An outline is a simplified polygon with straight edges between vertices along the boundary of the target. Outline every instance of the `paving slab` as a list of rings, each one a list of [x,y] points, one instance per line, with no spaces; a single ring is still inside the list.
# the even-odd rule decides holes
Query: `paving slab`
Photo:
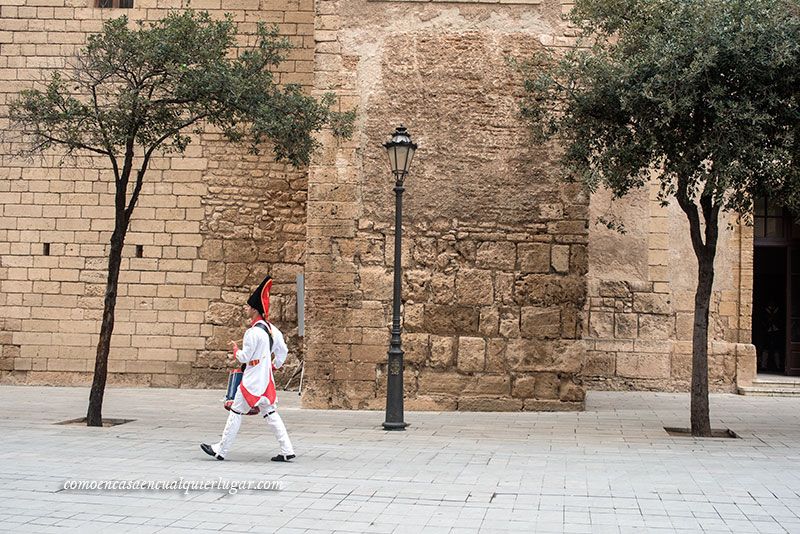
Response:
[[[688,426],[688,394],[631,392],[589,392],[585,412],[549,413],[490,413],[406,412],[410,427],[404,432],[384,432],[382,412],[302,410],[296,392],[281,392],[278,405],[299,457],[288,465],[268,461],[278,447],[262,419],[246,416],[236,443],[223,463],[200,452],[199,443],[216,441],[228,414],[221,408],[222,391],[108,388],[104,416],[135,421],[105,429],[53,424],[85,415],[88,388],[1,386],[0,401],[8,408],[0,419],[4,446],[0,455],[0,529],[9,532],[292,532],[458,533],[465,532],[620,533],[627,532],[800,533],[800,398],[711,395],[712,426],[735,430],[740,439],[699,439],[669,436],[663,427]],[[69,489],[70,481],[158,481],[184,484],[183,490],[109,490]],[[231,489],[233,483],[280,482],[281,490]],[[229,488],[191,489],[203,482]]]

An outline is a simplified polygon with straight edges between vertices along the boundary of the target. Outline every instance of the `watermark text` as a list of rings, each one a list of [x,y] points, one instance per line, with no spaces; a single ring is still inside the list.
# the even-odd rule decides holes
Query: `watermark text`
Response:
[[[216,479],[189,480],[182,478],[171,480],[144,480],[140,479],[132,480],[66,480],[63,484],[63,489],[69,491],[182,491],[185,495],[192,491],[206,491],[221,490],[231,494],[237,494],[240,490],[263,491],[280,491],[284,489],[285,483],[281,481],[251,480],[227,480],[220,477]]]

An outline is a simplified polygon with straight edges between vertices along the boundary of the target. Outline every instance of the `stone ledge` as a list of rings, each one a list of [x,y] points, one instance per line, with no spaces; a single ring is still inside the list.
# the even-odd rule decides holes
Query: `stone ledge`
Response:
[[[536,5],[541,4],[544,0],[366,0],[369,2],[380,2],[387,3],[391,2],[422,3],[432,3],[453,4],[457,3],[468,4],[491,4],[514,5]]]

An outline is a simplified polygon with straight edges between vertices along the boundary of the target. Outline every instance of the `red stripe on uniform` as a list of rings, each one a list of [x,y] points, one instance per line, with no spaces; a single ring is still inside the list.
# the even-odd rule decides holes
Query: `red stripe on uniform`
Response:
[[[251,408],[255,406],[260,398],[260,396],[256,396],[250,393],[245,387],[243,383],[240,386],[240,390],[242,393],[245,400]]]
[[[257,404],[261,397],[266,397],[270,404],[274,404],[277,397],[277,393],[272,374],[270,372],[269,382],[265,391],[260,396],[252,395],[245,387],[243,382],[239,387],[246,401],[250,407],[254,407]]]

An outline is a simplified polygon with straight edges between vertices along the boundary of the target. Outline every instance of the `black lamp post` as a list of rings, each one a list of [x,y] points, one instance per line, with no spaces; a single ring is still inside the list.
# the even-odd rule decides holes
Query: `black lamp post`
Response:
[[[402,270],[401,261],[402,226],[402,195],[404,191],[404,181],[414,155],[417,145],[411,141],[410,135],[402,125],[395,130],[390,141],[384,144],[389,158],[390,167],[395,179],[394,189],[396,197],[394,263],[393,306],[393,314],[390,347],[388,351],[388,363],[386,417],[383,428],[387,430],[403,430],[409,424],[404,422],[403,405],[403,351],[401,345],[401,334],[400,317]]]

